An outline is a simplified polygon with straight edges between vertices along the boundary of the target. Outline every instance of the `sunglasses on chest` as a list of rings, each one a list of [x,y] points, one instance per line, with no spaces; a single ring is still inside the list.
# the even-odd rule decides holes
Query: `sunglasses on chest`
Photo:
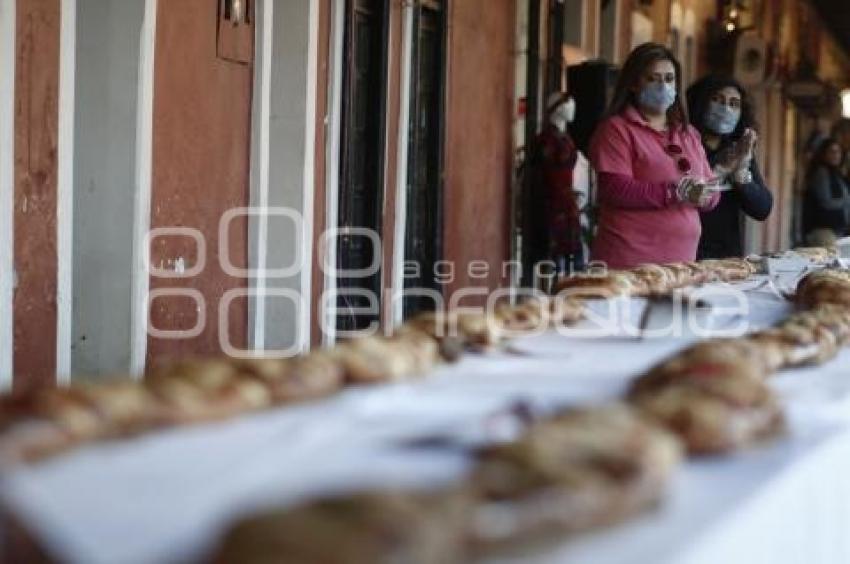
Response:
[[[665,150],[670,157],[675,161],[678,169],[681,173],[686,174],[690,173],[692,169],[692,165],[688,158],[684,154],[684,149],[679,145],[672,142],[665,143]]]

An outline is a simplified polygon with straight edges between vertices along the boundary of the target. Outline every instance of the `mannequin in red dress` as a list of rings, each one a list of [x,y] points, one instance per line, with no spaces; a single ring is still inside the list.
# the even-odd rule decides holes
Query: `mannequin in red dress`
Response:
[[[548,241],[547,248],[543,251],[555,262],[560,273],[565,273],[582,268],[583,264],[580,219],[577,196],[573,189],[573,173],[578,154],[575,145],[568,132],[568,126],[575,118],[575,101],[565,93],[553,93],[547,100],[547,123],[537,140],[537,145],[540,151],[540,185],[537,195],[544,211],[540,216],[546,223],[546,230]]]

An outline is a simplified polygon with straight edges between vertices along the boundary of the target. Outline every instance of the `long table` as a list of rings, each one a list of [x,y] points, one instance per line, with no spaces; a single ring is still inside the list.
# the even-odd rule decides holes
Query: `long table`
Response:
[[[142,564],[158,562],[197,562],[209,555],[222,531],[238,516],[263,507],[288,505],[316,495],[370,488],[400,487],[427,488],[457,480],[470,468],[469,446],[516,431],[504,413],[519,402],[540,412],[609,401],[620,397],[631,379],[662,358],[693,342],[694,336],[639,340],[625,334],[593,339],[573,338],[550,332],[514,341],[505,351],[470,355],[416,382],[354,389],[315,403],[282,408],[221,423],[161,432],[125,441],[93,445],[2,477],[0,495],[4,507],[57,561],[84,564]],[[688,460],[671,485],[667,499],[659,508],[619,526],[547,546],[525,547],[492,562],[692,563],[783,562],[829,563],[850,562],[850,425],[850,351],[825,365],[783,372],[770,380],[788,410],[789,436],[771,444],[731,456]],[[751,310],[747,316],[753,329],[768,326],[788,315],[790,306],[771,292],[748,283]],[[629,301],[632,316],[643,307],[639,299]]]

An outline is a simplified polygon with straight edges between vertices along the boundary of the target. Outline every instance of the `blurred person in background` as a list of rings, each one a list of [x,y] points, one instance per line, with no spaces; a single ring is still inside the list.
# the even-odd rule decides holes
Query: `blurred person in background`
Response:
[[[842,153],[842,161],[840,166],[841,172],[845,179],[850,178],[850,119],[846,118],[840,118],[832,126],[830,136],[840,145]]]
[[[850,224],[850,187],[841,170],[844,154],[840,144],[835,138],[828,138],[822,141],[811,162],[807,171],[803,207],[803,226],[807,244],[814,246],[832,246],[836,239],[846,235]]]

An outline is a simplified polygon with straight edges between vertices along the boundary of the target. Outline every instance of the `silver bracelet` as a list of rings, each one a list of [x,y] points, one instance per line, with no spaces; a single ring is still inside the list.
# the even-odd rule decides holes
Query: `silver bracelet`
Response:
[[[750,184],[753,180],[753,176],[750,170],[746,168],[736,170],[734,177],[736,183],[741,184]]]

